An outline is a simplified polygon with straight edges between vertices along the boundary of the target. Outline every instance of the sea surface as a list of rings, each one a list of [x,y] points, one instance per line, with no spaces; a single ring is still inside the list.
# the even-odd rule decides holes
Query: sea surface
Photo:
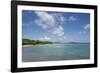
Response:
[[[25,47],[22,48],[22,62],[32,62],[47,61],[55,61],[62,60],[60,61],[67,60],[77,60],[86,59],[90,59],[90,44],[45,44],[43,45],[36,45]]]

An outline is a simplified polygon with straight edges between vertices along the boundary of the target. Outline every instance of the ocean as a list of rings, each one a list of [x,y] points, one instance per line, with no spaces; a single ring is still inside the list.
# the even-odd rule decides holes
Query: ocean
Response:
[[[59,61],[62,60],[60,61],[67,60],[79,60],[86,59],[90,59],[90,44],[85,44],[87,43],[81,44],[83,43],[79,44],[50,44],[36,45],[26,47],[22,47],[22,62],[33,62],[48,61]]]

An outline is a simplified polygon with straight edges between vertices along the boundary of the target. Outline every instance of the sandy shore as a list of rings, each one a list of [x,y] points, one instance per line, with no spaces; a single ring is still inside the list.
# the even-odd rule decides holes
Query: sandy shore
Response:
[[[34,45],[24,45],[21,47],[29,47]]]

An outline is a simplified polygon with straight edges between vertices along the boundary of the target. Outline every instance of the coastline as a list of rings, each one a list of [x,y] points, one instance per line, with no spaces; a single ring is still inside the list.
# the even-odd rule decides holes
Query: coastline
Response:
[[[22,47],[29,47],[34,45],[22,45]]]
[[[35,45],[22,45],[22,47],[28,47],[33,46]],[[39,45],[47,45],[45,44],[36,44]]]
[[[60,44],[91,44],[89,43],[57,43]],[[22,45],[23,49],[25,47],[30,47],[35,45]],[[35,44],[38,45],[47,45],[45,44]],[[55,44],[57,44],[56,42]]]

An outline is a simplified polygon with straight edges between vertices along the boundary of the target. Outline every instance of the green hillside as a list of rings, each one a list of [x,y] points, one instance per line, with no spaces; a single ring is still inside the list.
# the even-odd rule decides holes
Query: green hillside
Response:
[[[35,40],[26,39],[22,39],[22,45],[31,45],[44,44],[54,44],[52,42],[48,41]]]

